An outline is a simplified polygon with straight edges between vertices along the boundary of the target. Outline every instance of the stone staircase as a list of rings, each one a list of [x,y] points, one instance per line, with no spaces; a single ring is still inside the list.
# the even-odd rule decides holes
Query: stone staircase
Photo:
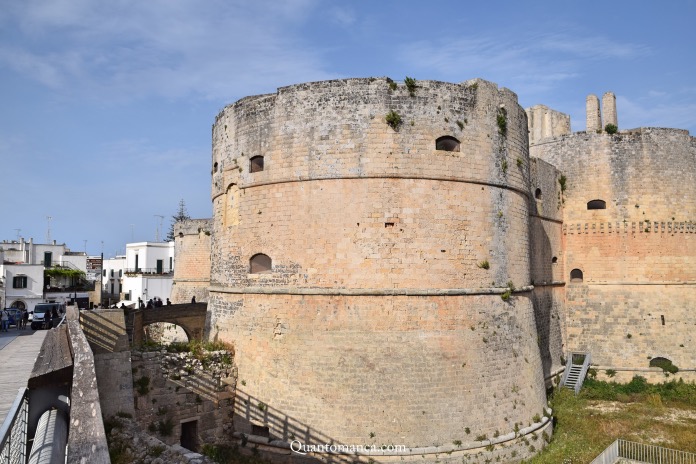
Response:
[[[589,352],[573,352],[569,354],[566,364],[566,368],[561,381],[561,386],[571,389],[577,394],[580,390],[588,371],[591,360],[591,356]]]

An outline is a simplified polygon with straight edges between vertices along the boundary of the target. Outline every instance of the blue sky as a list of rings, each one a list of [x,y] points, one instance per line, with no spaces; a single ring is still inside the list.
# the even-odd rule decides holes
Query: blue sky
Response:
[[[0,211],[0,239],[32,238],[45,243],[50,216],[51,238],[68,244],[71,249],[109,257],[124,250],[126,242],[154,240],[163,215],[160,236],[164,236],[182,198],[192,218],[211,216],[210,184],[211,126],[217,113],[226,105],[248,95],[273,92],[279,87],[300,82],[348,77],[391,76],[459,82],[480,76],[515,91],[523,107],[541,103],[571,115],[573,130],[584,130],[585,95],[613,91],[617,96],[619,127],[625,129],[643,126],[676,127],[696,133],[696,2],[575,2],[347,1],[291,0],[285,1],[167,0],[0,0],[0,163],[4,185]]]

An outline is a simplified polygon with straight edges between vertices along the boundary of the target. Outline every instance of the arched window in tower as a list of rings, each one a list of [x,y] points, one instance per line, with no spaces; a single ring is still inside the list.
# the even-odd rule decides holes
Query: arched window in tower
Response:
[[[592,200],[587,203],[587,209],[590,210],[606,209],[606,203],[604,200],[596,199]]]
[[[579,283],[583,282],[584,278],[583,277],[583,272],[579,269],[575,269],[571,270],[570,275],[570,282],[573,283]]]
[[[218,170],[218,162],[215,162],[213,166],[213,171],[215,174]]]
[[[557,264],[558,260],[559,259],[555,256],[553,256],[552,259],[552,264]]]
[[[542,192],[540,188],[537,188],[535,191],[535,199],[540,200],[541,200],[542,196]]]
[[[251,173],[263,171],[264,169],[264,157],[262,156],[255,156],[251,158],[250,159],[250,171]]]
[[[443,136],[436,139],[436,150],[448,151],[453,152],[460,152],[460,141],[455,138],[451,136]]]
[[[250,264],[249,271],[251,274],[262,273],[270,273],[272,270],[272,261],[270,257],[264,254],[256,254],[250,258]]]

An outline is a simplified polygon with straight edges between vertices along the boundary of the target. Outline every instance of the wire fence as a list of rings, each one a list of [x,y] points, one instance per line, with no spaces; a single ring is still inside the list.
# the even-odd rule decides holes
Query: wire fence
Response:
[[[16,398],[0,429],[0,464],[24,464],[26,460],[27,437],[28,431],[28,411],[29,407],[28,398],[28,388],[20,388]]]

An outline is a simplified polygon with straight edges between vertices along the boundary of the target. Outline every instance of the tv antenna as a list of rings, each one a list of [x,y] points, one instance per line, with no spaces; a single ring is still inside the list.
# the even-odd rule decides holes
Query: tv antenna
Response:
[[[46,216],[47,222],[47,227],[46,244],[50,244],[51,242],[51,223],[52,217],[50,216]]]
[[[159,218],[159,222],[158,226],[156,230],[156,242],[160,242],[160,232],[162,225],[162,224],[164,217],[163,215],[154,215],[154,216]]]
[[[22,229],[12,229],[16,231],[17,241],[18,243],[20,240],[20,233]]]

